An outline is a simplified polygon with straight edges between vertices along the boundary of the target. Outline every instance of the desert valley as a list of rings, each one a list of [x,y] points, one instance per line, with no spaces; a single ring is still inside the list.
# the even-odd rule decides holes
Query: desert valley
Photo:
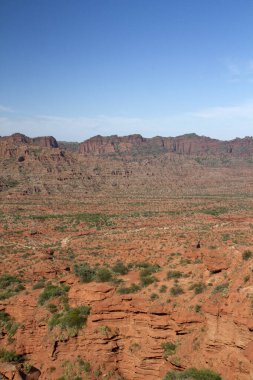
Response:
[[[0,279],[0,379],[53,380],[109,379],[113,380],[198,379],[249,380],[253,378],[253,137],[247,137],[230,141],[221,141],[193,134],[170,138],[156,137],[147,139],[139,135],[102,137],[97,136],[80,143],[58,142],[52,137],[30,138],[18,133],[0,139],[0,189],[1,205],[0,244],[1,256]]]

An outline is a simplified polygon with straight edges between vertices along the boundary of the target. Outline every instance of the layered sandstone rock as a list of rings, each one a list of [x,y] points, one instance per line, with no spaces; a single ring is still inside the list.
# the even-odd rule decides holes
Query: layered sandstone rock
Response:
[[[184,369],[192,366],[213,368],[216,372],[221,372],[225,380],[247,380],[253,377],[253,369],[251,349],[252,343],[252,331],[249,327],[247,300],[242,294],[231,294],[225,298],[218,296],[216,300],[206,300],[202,313],[197,313],[182,304],[180,308],[174,308],[172,304],[162,304],[158,301],[151,303],[139,295],[119,295],[111,285],[94,283],[88,284],[82,284],[74,283],[69,292],[69,302],[72,307],[87,305],[91,305],[91,314],[86,327],[80,330],[77,337],[61,337],[61,333],[57,329],[50,333],[47,324],[47,314],[46,310],[37,306],[35,294],[19,296],[6,302],[6,311],[15,316],[15,320],[22,326],[15,336],[15,348],[18,353],[25,355],[34,366],[40,369],[40,380],[57,379],[62,372],[61,363],[67,360],[73,363],[80,356],[91,363],[92,368],[102,367],[104,373],[112,373],[117,374],[127,379],[134,379],[138,380],[146,378],[150,380],[162,379],[167,371],[171,369]],[[162,346],[166,342],[173,342],[177,345],[174,353],[166,357]],[[8,373],[15,373],[15,367],[1,368],[0,372],[4,374],[7,379],[12,379]],[[240,301],[240,310],[234,309],[234,305]],[[50,373],[52,367],[56,369]]]

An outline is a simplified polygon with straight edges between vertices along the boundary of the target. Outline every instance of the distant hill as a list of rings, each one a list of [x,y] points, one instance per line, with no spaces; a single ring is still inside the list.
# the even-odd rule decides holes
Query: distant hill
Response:
[[[174,153],[182,155],[198,156],[209,155],[215,156],[228,155],[236,157],[251,157],[253,154],[253,137],[238,138],[228,141],[224,141],[204,136],[200,136],[194,133],[187,134],[175,137],[164,137],[158,136],[150,138],[143,137],[139,134],[135,134],[126,136],[119,136],[115,135],[109,136],[102,136],[98,135],[81,142],[83,143],[62,141],[57,142],[55,138],[51,136],[47,136],[31,138],[19,133],[16,133],[10,136],[0,137],[0,147],[3,156],[3,147],[10,148],[23,144],[45,147],[58,148],[87,155],[106,156],[111,156],[115,158],[125,157],[129,159],[135,159],[167,153]]]
[[[230,141],[223,141],[203,136],[199,136],[193,133],[175,137],[162,137],[158,136],[151,138],[145,138],[140,135],[132,135],[121,137],[115,135],[107,137],[103,137],[99,135],[91,138],[79,144],[79,153],[86,154],[105,155],[128,156],[143,156],[166,153],[168,152],[186,155],[217,155],[228,154],[239,157],[246,156],[251,156],[253,153],[253,137],[246,137],[242,139],[238,138]]]

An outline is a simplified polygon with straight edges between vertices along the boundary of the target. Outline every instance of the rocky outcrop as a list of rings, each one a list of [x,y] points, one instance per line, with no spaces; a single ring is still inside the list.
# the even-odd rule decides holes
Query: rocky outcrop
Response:
[[[89,361],[93,368],[102,366],[105,373],[117,373],[125,378],[133,380],[147,378],[151,380],[161,379],[169,368],[179,367],[184,368],[188,365],[188,360],[184,359],[180,363],[177,359],[182,352],[186,355],[185,350],[192,340],[192,331],[199,328],[204,320],[202,316],[192,312],[174,313],[172,306],[163,306],[158,303],[151,305],[140,296],[134,295],[119,296],[113,287],[105,284],[78,284],[71,287],[69,294],[69,304],[73,307],[88,304],[93,308],[86,327],[80,331],[77,337],[62,339],[57,331],[49,332],[47,327],[45,310],[39,310],[35,302],[26,296],[20,297],[13,302],[10,302],[6,309],[24,327],[15,335],[16,341],[15,347],[18,353],[25,354],[33,364],[41,369],[40,380],[57,379],[62,370],[57,364],[67,360],[74,362],[78,355]],[[182,338],[176,354],[166,359],[162,343],[178,340],[178,336],[182,336],[187,344],[184,344]],[[55,372],[50,374],[51,366],[56,366]]]
[[[31,138],[19,133],[16,133],[10,136],[0,137],[0,158],[6,158],[17,157],[18,153],[22,151],[26,154],[30,147],[51,148],[57,148],[58,144],[55,138],[51,136],[45,137],[41,137]],[[21,154],[18,156],[21,157]]]
[[[19,133],[16,133],[10,136],[0,137],[0,144],[4,142],[7,144],[12,144],[14,145],[22,143],[25,144],[32,144],[43,147],[48,147],[57,148],[58,144],[55,138],[51,136],[47,136],[31,138]]]
[[[97,136],[90,138],[79,145],[79,153],[84,154],[106,155],[111,154],[122,154],[126,153],[138,155],[163,153],[170,152],[186,155],[224,155],[229,154],[235,156],[252,156],[253,152],[253,140],[250,136],[243,139],[237,139],[230,141],[223,141],[193,134],[189,134],[176,137],[162,137],[144,138],[140,135],[133,135],[121,137],[115,135],[107,137]]]
[[[70,307],[85,305],[91,306],[91,312],[86,326],[75,336],[64,335],[56,328],[51,332],[47,325],[49,314],[46,309],[38,306],[36,300],[39,294],[38,290],[32,295],[23,295],[2,303],[8,313],[15,316],[15,320],[22,326],[15,335],[15,348],[18,353],[26,356],[34,366],[34,377],[25,377],[25,379],[55,380],[62,374],[64,362],[74,363],[81,357],[90,363],[93,371],[103,367],[103,374],[113,374],[127,379],[138,380],[146,378],[150,380],[162,379],[167,371],[174,369],[182,370],[193,366],[200,367],[208,367],[222,373],[225,380],[250,380],[253,374],[252,359],[252,322],[248,318],[248,301],[245,294],[231,293],[225,297],[219,295],[215,298],[206,298],[202,313],[197,313],[181,300],[180,306],[176,307],[171,303],[151,302],[140,294],[119,295],[113,285],[96,283],[78,284],[70,275],[61,281],[72,284],[68,295]],[[8,373],[16,371],[14,366],[0,367],[0,372],[10,379]],[[163,346],[167,342],[174,343],[176,348],[167,354]],[[240,303],[240,310],[234,309],[234,305]],[[18,374],[23,370],[18,368]]]
[[[247,157],[252,158],[253,154],[253,137],[246,137],[242,139],[238,138],[230,141],[223,141],[203,136],[199,136],[193,133],[175,137],[164,137],[158,136],[151,138],[144,138],[139,134],[135,134],[122,137],[115,135],[105,137],[100,135],[95,136],[81,143],[71,143],[61,142],[60,147],[67,150],[74,152],[78,151],[80,154],[102,156],[107,155],[126,156],[132,158],[136,157],[151,156],[163,153],[172,153],[189,156],[216,156]],[[10,136],[0,137],[0,156],[12,156],[11,151],[22,144],[29,146],[33,145],[42,147],[57,148],[59,145],[55,138],[51,136],[45,137],[39,137],[31,138],[19,133],[16,133]]]
[[[87,140],[79,145],[79,153],[86,154],[84,153],[101,154],[107,154],[123,152],[130,151],[132,150],[133,146],[139,146],[146,141],[141,135],[137,134],[133,135],[122,137],[115,135],[108,137],[104,137],[99,135]]]
[[[37,145],[42,147],[46,147],[57,148],[58,146],[58,144],[55,138],[51,136],[46,136],[48,137],[40,137],[32,138],[31,141],[32,144]]]

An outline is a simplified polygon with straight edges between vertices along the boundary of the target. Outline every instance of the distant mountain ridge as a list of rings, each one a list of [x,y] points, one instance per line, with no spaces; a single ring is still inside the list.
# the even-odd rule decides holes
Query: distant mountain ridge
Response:
[[[96,136],[81,143],[57,142],[55,138],[51,136],[31,138],[18,133],[13,135],[0,138],[0,162],[1,166],[0,181],[0,193],[7,191],[22,195],[38,193],[55,194],[90,194],[107,192],[135,194],[139,192],[147,193],[176,194],[206,191],[210,186],[217,192],[226,193],[231,186],[239,191],[248,187],[252,190],[253,138],[249,137],[227,141],[222,141],[192,134],[175,137],[161,137],[145,138],[140,135],[102,137]]]
[[[151,138],[145,138],[138,134],[126,136],[120,137],[116,135],[105,137],[99,135],[91,138],[79,144],[79,153],[84,154],[106,155],[107,154],[120,155],[133,154],[137,155],[148,154],[149,152],[154,154],[159,153],[165,153],[169,152],[186,155],[198,155],[209,154],[213,155],[230,154],[237,156],[247,156],[253,153],[253,137],[246,137],[242,139],[237,138],[230,141],[224,141],[194,134],[190,134],[174,137],[164,137],[158,136]]]
[[[123,136],[114,135],[110,136],[104,136],[98,135],[88,139],[80,143],[70,142],[57,142],[55,138],[51,136],[47,136],[31,138],[19,133],[16,133],[10,136],[0,137],[0,145],[8,145],[27,144],[37,145],[42,147],[61,148],[81,153],[79,154],[98,155],[140,155],[159,154],[168,152],[186,155],[215,155],[228,154],[234,156],[248,156],[253,154],[253,137],[238,138],[228,141],[219,140],[204,136],[200,136],[194,133],[173,137],[164,137],[158,136],[150,138],[146,138],[138,134]]]

